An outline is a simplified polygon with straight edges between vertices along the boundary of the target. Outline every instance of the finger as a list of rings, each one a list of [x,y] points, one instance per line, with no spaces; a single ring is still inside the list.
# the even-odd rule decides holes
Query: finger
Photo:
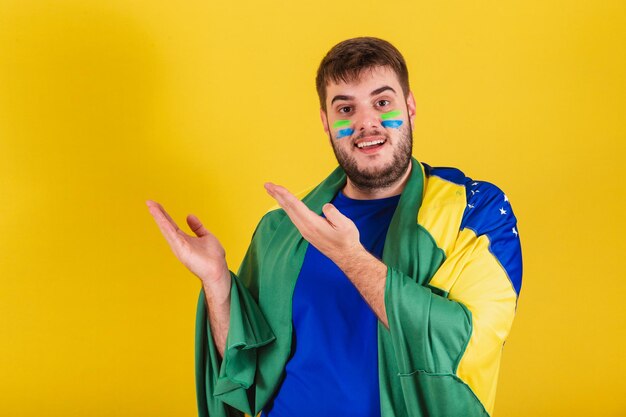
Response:
[[[264,185],[267,191],[278,203],[285,211],[290,212],[294,212],[299,209],[302,210],[299,204],[304,204],[294,196],[285,188],[272,183],[266,183]]]
[[[170,246],[174,249],[178,249],[181,243],[179,233],[183,233],[163,208],[161,205],[153,201],[147,201],[147,206],[157,225]]]
[[[308,213],[315,215],[307,206],[284,187],[274,184],[270,183],[266,183],[265,186],[268,192],[272,197],[276,199],[283,209],[286,209],[290,211],[296,212],[301,214]]]
[[[352,222],[351,220],[344,215],[331,203],[326,203],[322,208],[323,213],[330,224],[336,229],[343,228]]]
[[[207,235],[211,233],[205,228],[200,220],[194,215],[191,214],[187,216],[187,223],[190,228],[198,237],[202,237]]]
[[[309,229],[310,228],[321,228],[325,226],[325,220],[308,208],[305,204],[283,187],[272,183],[266,183],[265,187],[268,192],[278,203],[285,211],[292,221],[301,232]]]
[[[179,228],[177,224],[176,223],[162,206],[158,203],[154,201],[149,200],[145,203],[147,204],[149,208],[151,213],[155,212],[160,214],[163,215],[158,217],[162,217],[165,221],[169,222],[172,227],[173,227],[175,231],[179,230]]]

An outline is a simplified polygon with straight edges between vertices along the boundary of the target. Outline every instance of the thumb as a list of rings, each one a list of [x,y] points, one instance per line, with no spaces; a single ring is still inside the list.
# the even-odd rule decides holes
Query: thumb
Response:
[[[331,224],[335,228],[342,228],[353,222],[340,212],[333,204],[327,203],[321,208],[326,218]]]
[[[209,232],[205,227],[204,227],[202,223],[195,215],[191,214],[187,216],[187,223],[192,231],[199,237],[202,237],[210,233]]]

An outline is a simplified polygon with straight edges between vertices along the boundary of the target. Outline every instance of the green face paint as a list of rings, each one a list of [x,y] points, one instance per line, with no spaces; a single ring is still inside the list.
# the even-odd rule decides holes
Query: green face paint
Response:
[[[333,123],[333,128],[335,129],[339,129],[336,135],[335,139],[340,139],[347,136],[351,136],[354,132],[354,129],[348,127],[353,123],[349,120],[338,120]]]
[[[381,119],[383,120],[394,119],[398,117],[402,114],[400,110],[394,110],[389,112],[381,114]]]
[[[399,128],[403,123],[404,121],[396,119],[402,114],[400,110],[394,110],[389,112],[381,114],[381,118],[382,120],[381,125],[386,128]]]
[[[333,128],[336,129],[344,127],[348,127],[351,123],[351,121],[349,120],[338,120],[333,123]]]

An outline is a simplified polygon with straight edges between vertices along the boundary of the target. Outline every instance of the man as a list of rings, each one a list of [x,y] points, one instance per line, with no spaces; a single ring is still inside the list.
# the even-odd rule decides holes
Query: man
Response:
[[[506,196],[492,184],[472,180],[454,168],[433,168],[412,158],[412,129],[415,117],[415,100],[409,88],[407,67],[400,53],[388,42],[374,38],[358,38],[345,41],[333,47],[319,65],[317,80],[322,122],[340,166],[301,201],[282,187],[267,182],[266,190],[283,207],[266,213],[258,225],[238,275],[228,271],[222,246],[194,215],[186,219],[197,238],[184,234],[158,203],[147,202],[151,212],[176,255],[202,282],[196,325],[196,367],[199,414],[203,416],[265,415],[269,417],[292,416],[489,416],[493,410],[501,351],[512,324],[521,283],[521,254],[515,218]]]

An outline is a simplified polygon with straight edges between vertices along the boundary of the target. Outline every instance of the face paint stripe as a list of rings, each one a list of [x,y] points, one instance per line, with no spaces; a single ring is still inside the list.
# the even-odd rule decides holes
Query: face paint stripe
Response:
[[[389,112],[381,114],[381,119],[384,120],[392,119],[397,117],[401,115],[401,111],[399,110],[394,110]]]
[[[401,120],[385,120],[381,123],[383,127],[395,128],[399,128],[403,123],[403,121]]]
[[[350,128],[346,128],[348,129],[342,129],[337,132],[337,134],[336,139],[340,139],[347,136],[350,136],[354,133],[354,129]]]
[[[333,128],[337,128],[346,127],[350,125],[352,121],[348,120],[338,120],[333,123]]]

